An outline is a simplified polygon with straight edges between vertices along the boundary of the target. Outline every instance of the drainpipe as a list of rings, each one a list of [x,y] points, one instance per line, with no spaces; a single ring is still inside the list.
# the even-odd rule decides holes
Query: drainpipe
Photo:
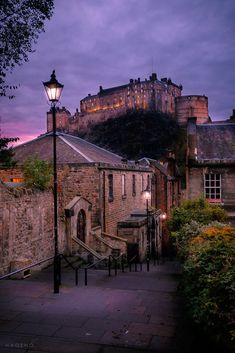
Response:
[[[106,232],[106,212],[105,197],[106,199],[105,190],[105,171],[103,171],[102,176],[103,181],[102,186],[103,190],[102,191],[102,205],[103,211],[102,215],[103,221],[103,231]]]

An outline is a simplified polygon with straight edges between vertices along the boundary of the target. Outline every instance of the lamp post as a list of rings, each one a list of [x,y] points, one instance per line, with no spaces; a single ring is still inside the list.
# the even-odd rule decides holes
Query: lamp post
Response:
[[[149,202],[151,198],[151,193],[149,189],[147,187],[145,191],[144,190],[144,194],[146,201],[146,205],[147,223],[147,249],[146,254],[147,270],[149,273],[150,256],[150,236],[149,219]]]
[[[51,104],[53,121],[53,186],[54,208],[54,293],[59,293],[60,279],[60,260],[58,250],[58,217],[57,194],[57,166],[56,143],[56,105],[58,102],[62,93],[63,85],[58,82],[55,75],[55,70],[53,70],[50,81],[44,82],[43,83],[47,97]]]

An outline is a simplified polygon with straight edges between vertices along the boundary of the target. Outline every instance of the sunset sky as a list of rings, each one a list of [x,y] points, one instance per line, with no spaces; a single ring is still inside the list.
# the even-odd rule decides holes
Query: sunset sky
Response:
[[[61,106],[65,106],[73,115],[80,102],[88,93],[96,94],[100,85],[106,88],[128,83],[130,78],[148,78],[152,72],[157,72],[158,78],[169,77],[176,83],[183,85],[183,95],[191,94],[206,95],[209,99],[209,114],[213,120],[223,120],[229,118],[235,105],[235,0],[229,0],[66,0],[55,0],[55,10],[52,19],[46,23],[45,32],[41,34],[37,43],[34,47],[36,51],[28,56],[30,61],[15,69],[8,77],[8,83],[21,84],[13,101],[2,97],[0,111],[2,136],[19,137],[21,143],[46,132],[46,113],[49,107],[45,97],[42,82],[50,79],[51,72],[55,68],[58,81],[65,84],[61,99]]]

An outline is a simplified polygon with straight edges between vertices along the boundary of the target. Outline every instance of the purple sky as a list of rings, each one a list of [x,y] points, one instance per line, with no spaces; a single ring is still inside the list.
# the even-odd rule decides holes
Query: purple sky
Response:
[[[73,113],[79,107],[79,101],[89,93],[96,94],[100,84],[105,88],[128,83],[130,78],[146,78],[154,71],[159,77],[170,77],[175,83],[183,85],[183,95],[192,94],[205,94],[209,99],[209,113],[213,120],[223,120],[230,116],[235,105],[235,0],[229,0],[67,0],[55,0],[55,10],[52,20],[46,23],[45,32],[40,35],[38,42],[35,46],[36,52],[31,54],[28,62],[15,69],[8,82],[21,85],[14,100],[2,99],[0,111],[2,136],[21,137],[20,143],[44,133],[46,129],[46,111],[50,108],[45,98],[42,82],[50,79],[51,72],[55,68],[58,81],[64,84],[64,88],[60,103]]]

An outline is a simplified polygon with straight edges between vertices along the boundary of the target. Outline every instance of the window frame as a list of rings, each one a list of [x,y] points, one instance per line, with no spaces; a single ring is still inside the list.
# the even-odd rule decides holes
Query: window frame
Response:
[[[222,200],[222,190],[221,186],[222,186],[221,180],[222,182],[221,174],[219,173],[205,173],[204,176],[204,195],[207,200],[212,203],[215,202],[221,202]]]
[[[109,202],[112,202],[114,199],[114,192],[113,185],[114,187],[113,180],[113,174],[108,174],[108,198]]]
[[[136,196],[136,175],[134,174],[132,174],[132,196]]]
[[[121,176],[121,188],[122,198],[126,198],[127,193],[126,188],[126,176],[127,175],[123,174]]]

